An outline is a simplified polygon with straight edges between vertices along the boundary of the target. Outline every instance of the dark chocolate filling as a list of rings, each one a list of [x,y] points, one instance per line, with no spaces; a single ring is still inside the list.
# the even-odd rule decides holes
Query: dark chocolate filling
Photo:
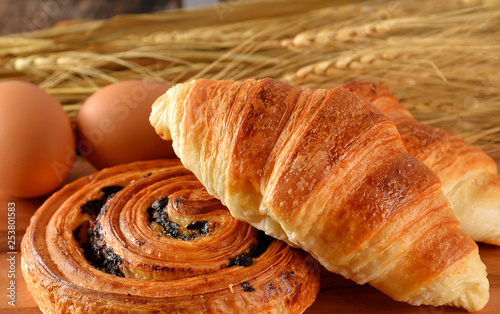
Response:
[[[251,266],[253,263],[253,259],[248,253],[244,253],[237,256],[229,262],[228,267],[237,266],[246,266],[244,267]]]
[[[262,231],[259,230],[257,233],[257,243],[251,246],[248,252],[243,253],[239,255],[234,258],[229,262],[228,267],[237,266],[243,266],[245,267],[253,265],[253,259],[258,257],[265,252],[271,242],[272,242],[273,238],[267,235]]]
[[[116,185],[112,185],[114,186],[109,186],[103,187],[101,190],[102,195],[103,193],[103,198],[107,199],[111,197],[115,194],[123,189],[124,187]]]
[[[109,274],[121,277],[125,277],[120,267],[122,261],[121,257],[115,254],[113,248],[107,246],[106,242],[103,237],[101,223],[91,223],[91,228],[88,229],[88,234],[89,242],[93,259],[91,265]]]
[[[101,199],[93,199],[95,200],[90,200],[83,204],[80,210],[82,214],[87,214],[95,219],[104,205],[105,204],[105,200]]]
[[[99,222],[98,217],[106,210],[106,202],[124,187],[118,186],[107,186],[101,189],[99,197],[90,200],[81,206],[80,210],[82,214],[88,215],[88,219],[74,230],[73,234],[75,239],[79,244],[88,262],[94,267],[107,273],[117,276],[123,277],[124,275],[120,267],[122,263],[122,259],[119,255],[115,254],[113,248],[107,246],[103,236],[101,224]],[[215,224],[207,221],[194,221],[185,226],[182,226],[170,220],[166,211],[167,206],[170,200],[167,196],[163,196],[154,202],[147,210],[150,228],[157,233],[157,234],[186,241],[195,239],[199,237],[210,233]],[[273,238],[261,231],[257,231],[257,243],[251,246],[248,251],[237,256],[229,262],[228,267],[237,266],[242,266],[246,267],[252,265],[254,260],[266,251]],[[250,292],[255,290],[248,283],[242,283],[243,291]]]
[[[176,201],[175,199],[171,200],[167,196],[163,196],[155,201],[148,209],[147,211],[149,218],[149,224],[151,229],[157,234],[168,237],[187,241],[192,240],[209,233],[213,224],[205,220],[201,221],[193,221],[186,226],[182,226],[177,223],[170,220],[166,209],[170,201]]]
[[[112,186],[108,186],[104,187],[100,190],[99,195],[96,199],[89,200],[81,206],[80,210],[82,214],[86,214],[90,216],[92,220],[96,220],[95,219],[100,213],[107,200],[107,199],[111,198],[124,187],[120,186],[114,185]]]
[[[240,284],[242,285],[241,286],[244,292],[252,292],[256,290],[251,286],[249,282],[244,282]]]
[[[123,277],[124,275],[120,269],[121,261],[121,257],[115,254],[112,248],[107,246],[102,234],[102,228],[97,218],[106,210],[106,202],[124,187],[114,185],[104,187],[101,189],[97,198],[90,200],[83,204],[80,209],[81,213],[87,215],[88,219],[76,228],[73,233],[75,239],[83,251],[85,257],[91,266],[110,274]]]

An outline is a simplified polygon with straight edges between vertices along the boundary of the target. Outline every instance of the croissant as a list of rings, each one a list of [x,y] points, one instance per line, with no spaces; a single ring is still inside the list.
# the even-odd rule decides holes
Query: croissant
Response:
[[[420,123],[412,115],[390,92],[388,86],[359,81],[352,81],[342,86],[375,104],[385,112],[395,123],[409,153],[425,164],[437,174],[441,181],[441,186],[443,191],[461,224],[461,228],[474,240],[491,244],[500,245],[500,177],[498,173],[496,162],[483,151],[468,144],[452,132]]]
[[[319,265],[310,255],[272,238],[243,222],[234,219],[223,205],[206,191],[199,181],[176,160],[156,160],[116,166],[70,183],[48,199],[35,214],[22,242],[22,271],[29,290],[43,313],[128,313],[133,312],[160,313],[300,313],[313,303],[319,289]]]
[[[412,304],[453,305],[472,311],[482,309],[489,299],[489,282],[475,242],[460,229],[458,221],[441,191],[438,177],[428,168],[414,158],[405,150],[394,123],[379,108],[344,88],[324,89],[303,89],[277,80],[267,79],[238,82],[200,79],[174,86],[153,104],[149,122],[163,139],[172,139],[174,149],[184,165],[194,173],[210,193],[222,201],[236,218],[247,222],[270,235],[307,251],[327,269],[361,284],[368,283],[396,300]]]

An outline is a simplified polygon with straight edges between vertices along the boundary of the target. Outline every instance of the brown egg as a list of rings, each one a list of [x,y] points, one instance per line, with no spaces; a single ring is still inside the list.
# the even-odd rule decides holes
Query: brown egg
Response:
[[[155,100],[166,92],[170,86],[165,84],[140,80],[128,80],[108,85],[89,97],[82,106],[77,117],[77,128],[78,140],[77,145],[82,155],[86,157],[91,164],[99,169],[130,162],[141,160],[146,160],[175,157],[171,142],[162,140],[155,132],[149,121],[151,107]]]
[[[58,188],[66,179],[72,167],[75,156],[75,140],[70,121],[60,102],[55,98],[34,84],[19,81],[0,82],[0,145],[1,149],[0,158],[0,190],[19,197],[35,197],[49,194]]]

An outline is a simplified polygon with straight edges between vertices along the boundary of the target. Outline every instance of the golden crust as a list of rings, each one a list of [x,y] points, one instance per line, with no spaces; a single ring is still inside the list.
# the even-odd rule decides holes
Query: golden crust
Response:
[[[428,125],[423,124],[416,120],[406,108],[398,102],[390,92],[388,86],[360,81],[352,81],[345,84],[344,87],[377,105],[394,121],[409,153],[418,159],[435,172],[441,181],[442,189],[461,223],[461,228],[475,240],[491,244],[500,245],[500,177],[497,172],[497,166],[494,160],[483,151],[468,144],[452,132]]]
[[[198,80],[175,86],[154,103],[150,120],[158,134],[173,140],[174,149],[186,167],[196,175],[208,190],[225,204],[236,218],[246,221],[270,235],[306,250],[328,269],[360,283],[370,283],[395,299],[413,304],[456,305],[471,311],[483,308],[489,297],[485,266],[480,262],[476,244],[459,229],[459,224],[440,189],[439,180],[431,170],[408,154],[393,122],[377,107],[346,89],[320,90],[304,89],[271,79],[239,81]],[[447,292],[446,285],[456,287],[453,293]]]
[[[301,313],[313,302],[319,289],[319,266],[311,256],[284,243],[264,236],[247,224],[234,219],[220,202],[207,193],[199,181],[176,160],[159,160],[129,164],[107,169],[69,184],[49,198],[34,216],[22,242],[22,270],[30,292],[42,311],[49,313],[91,312],[96,313],[140,311],[146,312],[189,313],[213,312],[236,313],[246,312]],[[97,214],[90,205],[104,200],[106,205]],[[164,211],[157,211],[164,196],[169,196]],[[105,190],[113,190],[116,185],[122,187],[103,196]],[[165,216],[169,223],[161,225]]]

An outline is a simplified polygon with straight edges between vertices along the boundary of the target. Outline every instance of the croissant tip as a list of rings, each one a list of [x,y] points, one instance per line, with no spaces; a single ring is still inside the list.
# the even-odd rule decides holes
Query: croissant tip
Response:
[[[474,312],[482,310],[486,305],[488,303],[489,297],[489,293],[487,298],[482,297],[476,293],[468,293],[470,294],[465,294],[462,298],[458,299],[454,305],[458,307],[464,308],[466,311],[470,312]]]
[[[490,297],[489,290],[489,283],[487,276],[486,267],[477,253],[472,255],[468,261],[463,263],[436,282],[426,291],[412,298],[407,302],[414,305],[428,304],[426,305],[440,306],[444,305],[462,308],[469,312],[475,312],[484,308],[488,302]]]
[[[171,87],[166,93],[161,96],[152,104],[151,111],[149,118],[150,125],[155,129],[155,131],[162,139],[167,140],[173,140],[170,131],[170,127],[167,119],[163,119],[163,117],[168,117],[172,115],[167,113],[171,106],[170,104],[178,99],[177,94],[179,93],[179,89],[184,88],[191,86],[193,82],[183,84],[178,84]]]
[[[461,223],[461,227],[464,232],[470,235],[474,241],[493,245],[500,246],[500,230],[498,227],[500,224],[500,204],[498,201],[498,195],[500,195],[500,177],[494,168],[495,172],[486,173],[479,176],[473,176],[455,192],[457,195],[461,194],[470,193],[476,196],[468,201],[466,197],[458,198],[454,198],[454,202],[452,206],[456,211]],[[470,208],[475,208],[474,212],[465,212]],[[466,190],[474,192],[460,192]]]

